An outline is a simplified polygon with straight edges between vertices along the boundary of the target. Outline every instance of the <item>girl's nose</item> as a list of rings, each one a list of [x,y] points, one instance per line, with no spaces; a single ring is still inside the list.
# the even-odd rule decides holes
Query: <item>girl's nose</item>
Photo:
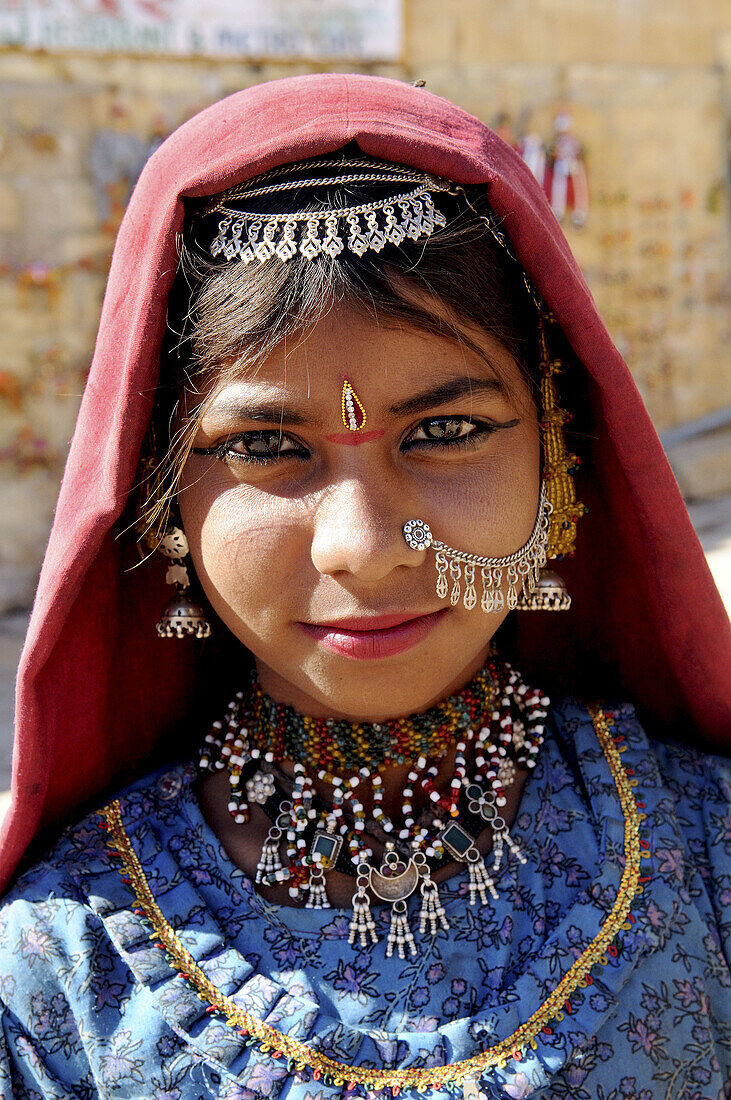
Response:
[[[402,525],[410,514],[407,503],[402,507],[398,493],[389,486],[354,478],[343,480],[331,487],[318,506],[315,518],[311,552],[312,560],[319,572],[325,575],[349,574],[366,584],[377,584],[399,566],[416,567],[424,562],[425,555],[409,548],[402,534]]]

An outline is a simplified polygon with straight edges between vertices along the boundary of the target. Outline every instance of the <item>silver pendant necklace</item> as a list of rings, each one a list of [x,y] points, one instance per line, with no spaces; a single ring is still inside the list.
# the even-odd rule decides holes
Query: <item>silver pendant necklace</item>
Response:
[[[506,664],[504,679],[482,724],[463,730],[456,745],[454,771],[446,795],[435,787],[443,758],[421,756],[412,763],[401,797],[401,824],[398,828],[383,809],[383,776],[365,769],[349,777],[331,777],[332,799],[328,804],[316,796],[312,774],[305,764],[295,761],[291,794],[280,793],[273,754],[261,752],[250,732],[240,694],[229,709],[226,732],[222,721],[206,739],[200,765],[208,772],[227,767],[233,792],[246,791],[247,802],[260,803],[271,822],[256,869],[255,880],[259,886],[287,885],[292,899],[304,901],[305,908],[320,909],[331,907],[327,892],[328,875],[335,870],[355,878],[348,942],[362,948],[379,941],[371,906],[374,901],[391,905],[385,955],[417,955],[417,947],[408,912],[408,900],[420,895],[416,928],[421,937],[449,931],[449,923],[433,873],[455,860],[467,868],[469,905],[486,905],[498,896],[495,881],[507,851],[520,862],[526,861],[501,812],[518,771],[533,768],[543,739],[548,700],[542,693],[524,685],[516,671]],[[375,859],[365,830],[369,823],[386,839],[382,857]],[[476,842],[486,827],[491,831],[491,853],[482,857]],[[233,793],[229,807],[233,819],[242,824],[242,798]],[[366,823],[364,786],[368,787],[372,822]],[[426,807],[419,816],[413,812],[417,791]]]

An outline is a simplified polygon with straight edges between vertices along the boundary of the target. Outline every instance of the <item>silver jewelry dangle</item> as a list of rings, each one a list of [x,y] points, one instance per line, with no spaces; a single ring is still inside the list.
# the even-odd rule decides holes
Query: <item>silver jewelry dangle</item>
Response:
[[[449,596],[451,604],[455,607],[461,601],[467,610],[472,610],[478,603],[475,579],[478,568],[482,587],[480,606],[485,613],[503,610],[506,605],[511,611],[521,605],[520,598],[528,598],[539,584],[541,571],[547,560],[549,526],[552,507],[547,498],[545,485],[542,481],[536,518],[532,532],[527,542],[512,554],[499,558],[484,557],[457,550],[433,538],[429,525],[422,520],[414,519],[407,521],[402,528],[403,537],[410,548],[419,551],[433,547],[436,553],[437,582],[436,593],[441,600]],[[464,587],[462,574],[464,567]]]
[[[474,905],[478,892],[483,906],[488,903],[487,895],[488,891],[493,899],[498,899],[498,894],[493,881],[477,848],[473,846],[466,854],[469,877],[468,887],[470,898],[470,905]]]
[[[527,860],[519,844],[512,837],[505,821],[499,814],[492,823],[493,833],[494,856],[492,867],[493,874],[497,872],[501,866],[504,846],[507,846],[511,853],[521,864],[525,864]]]
[[[307,886],[308,896],[305,904],[305,908],[312,909],[323,909],[330,908],[330,904],[327,897],[325,886],[325,875],[322,867],[316,866],[311,872]]]
[[[371,891],[380,899],[392,903],[391,920],[387,944],[386,954],[389,958],[396,948],[400,958],[405,958],[405,948],[408,947],[410,954],[415,955],[417,950],[408,922],[406,899],[412,895],[418,887],[426,861],[423,853],[418,853],[405,862],[396,850],[393,842],[387,842],[381,868],[377,870],[366,863],[360,864],[358,868],[359,877],[367,878]]]
[[[264,842],[256,870],[255,881],[258,885],[266,879],[270,880],[264,884],[271,885],[271,879],[283,869],[279,853],[279,847],[282,836],[282,830],[276,825],[272,825]]]
[[[182,638],[189,634],[199,638],[207,638],[211,632],[210,625],[207,621],[203,609],[186,594],[190,582],[187,568],[183,559],[190,553],[187,538],[180,527],[172,527],[167,531],[158,548],[170,561],[166,575],[166,583],[176,585],[176,595],[166,605],[157,624],[157,632],[160,637],[173,637]]]
[[[543,568],[541,572],[537,584],[530,593],[524,592],[518,597],[517,610],[560,611],[569,610],[571,606],[571,597],[562,578],[556,572]]]
[[[367,892],[369,881],[370,868],[365,864],[359,866],[356,881],[356,892],[352,898],[353,915],[350,921],[348,943],[353,946],[357,937],[361,947],[366,947],[369,939],[372,944],[377,943],[378,939],[373,918],[371,913],[370,902]]]
[[[432,879],[427,869],[421,885],[422,905],[421,904],[419,930],[421,935],[424,935],[428,924],[431,935],[436,935],[438,924],[446,931],[450,926],[439,895],[438,886]]]
[[[335,819],[331,817],[325,830],[319,828],[312,841],[309,858],[313,866],[307,884],[302,888],[308,890],[308,898],[305,904],[305,908],[316,909],[330,908],[330,903],[327,897],[325,882],[325,872],[333,868],[337,860],[342,844],[342,837],[337,835],[335,831]]]
[[[443,846],[459,861],[467,864],[469,875],[469,882],[468,887],[470,898],[470,905],[474,905],[478,893],[483,904],[487,905],[487,893],[489,892],[493,899],[498,899],[498,894],[493,881],[486,868],[484,860],[477,848],[473,837],[456,822],[451,822],[445,827],[440,835],[439,839]]]
[[[489,825],[493,835],[493,858],[491,870],[494,875],[498,872],[502,864],[503,853],[506,846],[520,863],[525,864],[526,858],[519,845],[511,836],[507,825],[503,817],[499,815],[494,802],[490,796],[477,784],[472,784],[466,790],[469,811],[473,814],[478,815]]]
[[[406,946],[412,956],[417,954],[416,945],[408,921],[406,901],[400,900],[392,904],[391,919],[386,950],[386,957],[391,957],[396,948],[399,958],[404,959]]]

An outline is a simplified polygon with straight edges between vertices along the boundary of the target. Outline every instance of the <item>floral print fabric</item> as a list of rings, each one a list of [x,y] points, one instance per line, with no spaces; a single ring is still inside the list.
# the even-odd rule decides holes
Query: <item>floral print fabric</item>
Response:
[[[465,872],[440,887],[451,928],[432,937],[416,935],[418,957],[385,958],[387,910],[374,908],[381,942],[367,948],[349,947],[347,910],[301,910],[271,905],[257,895],[250,880],[233,866],[199,813],[193,765],[184,764],[142,780],[121,795],[123,822],[161,910],[211,981],[267,1023],[345,1064],[391,1068],[441,1065],[469,1057],[510,1034],[535,1011],[595,935],[613,904],[622,870],[624,823],[612,776],[585,708],[570,702],[554,709],[539,765],[528,777],[513,832],[528,860],[507,859],[498,877],[499,900],[470,907]],[[3,1097],[119,1097],[149,1100],[255,1099],[332,1100],[344,1091],[306,1073],[300,1078],[204,1009],[206,1005],[150,939],[95,814],[67,832],[52,853],[21,879],[0,907],[0,1083]],[[649,878],[633,907],[631,920],[599,973],[536,1038],[536,1047],[483,1076],[478,1086],[484,1097],[590,1100],[722,1100],[731,1077],[731,772],[724,762],[683,747],[648,741],[630,707],[614,710],[616,730],[627,738],[623,764],[634,771],[646,819],[641,828],[650,845]],[[439,1098],[463,1093],[445,1086],[428,1094]]]

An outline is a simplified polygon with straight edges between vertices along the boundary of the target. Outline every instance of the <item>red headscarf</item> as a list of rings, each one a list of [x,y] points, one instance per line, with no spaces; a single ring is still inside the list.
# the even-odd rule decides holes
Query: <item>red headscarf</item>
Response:
[[[152,156],[141,177],[118,235],[96,349],[71,449],[19,673],[12,806],[4,827],[2,883],[7,882],[31,842],[100,797],[131,767],[141,773],[161,737],[190,707],[195,643],[159,640],[153,626],[166,597],[162,562],[124,573],[115,526],[133,482],[156,385],[167,298],[176,268],[176,235],[184,221],[181,197],[214,194],[281,163],[336,150],[355,140],[364,152],[468,184],[485,183],[493,210],[502,217],[520,260],[558,320],[587,374],[591,420],[586,479],[579,492],[591,511],[580,523],[576,559],[561,566],[574,600],[570,613],[521,613],[516,630],[522,668],[550,688],[600,681],[610,693],[637,703],[652,732],[720,746],[729,735],[729,625],[665,456],[626,366],[613,345],[541,189],[516,153],[478,120],[441,98],[398,81],[355,75],[312,75],[256,86],[217,103],[181,127]]]

